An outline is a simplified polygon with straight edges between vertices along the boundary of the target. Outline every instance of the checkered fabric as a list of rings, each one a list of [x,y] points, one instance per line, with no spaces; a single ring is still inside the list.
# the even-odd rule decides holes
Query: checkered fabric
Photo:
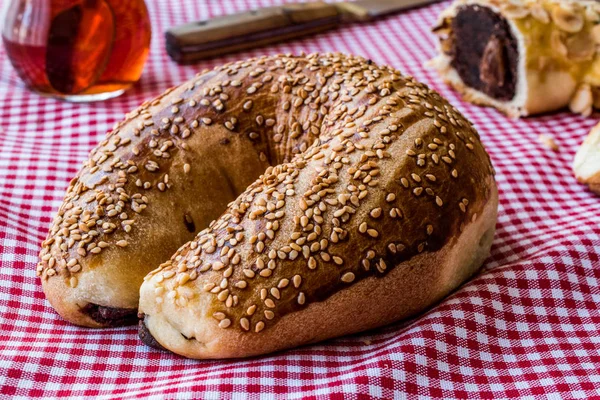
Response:
[[[172,25],[275,3],[270,1],[147,0],[154,31],[151,54],[140,83],[118,99],[92,104],[72,104],[41,97],[28,91],[13,71],[4,49],[0,49],[0,398],[64,397],[247,398],[532,398],[600,398],[600,199],[574,180],[570,166],[577,147],[597,119],[562,113],[514,121],[491,109],[483,109],[464,102],[423,64],[435,54],[435,39],[429,31],[446,2],[363,25],[352,25],[319,36],[182,67],[171,61],[165,53],[163,32]],[[441,92],[476,125],[496,167],[500,196],[499,218],[492,253],[481,272],[445,300],[417,318],[380,329],[264,357],[232,361],[195,361],[149,348],[139,341],[135,327],[94,330],[76,327],[62,320],[46,302],[35,269],[39,247],[69,182],[92,147],[128,111],[202,69],[237,59],[264,53],[338,51],[359,54],[400,69]],[[538,142],[538,134],[553,136],[560,150],[551,151]]]

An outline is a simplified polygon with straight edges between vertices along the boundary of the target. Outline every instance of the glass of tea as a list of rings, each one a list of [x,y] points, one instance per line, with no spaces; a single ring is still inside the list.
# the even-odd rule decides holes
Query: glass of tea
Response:
[[[32,90],[41,94],[79,102],[102,100],[118,96],[139,79],[149,52],[151,29],[147,8],[143,0],[10,0],[5,19],[2,36],[8,57],[19,76]]]

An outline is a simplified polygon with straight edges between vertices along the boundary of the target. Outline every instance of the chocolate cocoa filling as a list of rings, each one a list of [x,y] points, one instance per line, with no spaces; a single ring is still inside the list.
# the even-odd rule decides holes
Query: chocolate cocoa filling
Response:
[[[145,323],[145,316],[142,312],[138,314],[139,322],[139,328],[138,333],[139,337],[143,343],[151,347],[163,350],[166,350],[153,336],[147,327]]]
[[[137,309],[107,307],[89,303],[81,311],[89,316],[95,321],[103,325],[111,327],[136,324],[137,318]]]
[[[514,98],[516,90],[518,59],[518,50],[517,43],[506,20],[502,17],[488,8],[475,5],[459,7],[457,14],[452,21],[452,34],[450,55],[452,59],[452,65],[466,85],[484,93],[489,96],[499,100],[510,100]]]

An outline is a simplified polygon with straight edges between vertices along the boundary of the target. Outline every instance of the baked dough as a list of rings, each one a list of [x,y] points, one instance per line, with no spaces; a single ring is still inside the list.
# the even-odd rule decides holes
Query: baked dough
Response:
[[[146,342],[192,358],[220,358],[253,356],[380,326],[421,312],[442,298],[476,272],[489,252],[496,220],[497,192],[490,161],[473,126],[443,98],[422,84],[389,67],[377,65],[363,58],[336,54],[301,56],[280,56],[243,61],[217,68],[213,73],[197,77],[203,82],[194,90],[184,90],[193,84],[185,84],[172,95],[184,104],[201,101],[198,95],[218,86],[227,97],[224,112],[210,115],[214,124],[191,136],[235,138],[248,145],[220,153],[218,147],[193,169],[242,156],[240,152],[255,153],[252,135],[269,144],[268,158],[274,166],[255,172],[259,177],[222,210],[223,214],[145,278],[140,290],[141,337]],[[185,108],[190,118],[201,118],[206,111]],[[222,85],[232,79],[240,86]],[[230,120],[231,132],[223,126]]]
[[[600,123],[591,130],[589,134],[583,142],[577,152],[573,164],[573,170],[576,177],[579,182],[588,185],[593,192],[600,194]]]
[[[43,247],[38,269],[48,300],[64,318],[77,324],[99,327],[133,322],[139,304],[142,340],[189,357],[212,358],[252,356],[379,326],[423,311],[452,291],[478,269],[490,250],[496,218],[497,192],[490,161],[473,126],[434,91],[395,70],[359,57],[333,54],[281,55],[231,63],[202,73],[190,81],[141,106],[116,127],[93,152],[71,184]],[[144,275],[170,257],[142,283]]]
[[[478,104],[496,107],[511,117],[518,117],[554,111],[568,106],[572,112],[588,116],[600,103],[598,89],[600,85],[600,64],[597,48],[600,43],[600,3],[594,1],[538,0],[511,1],[507,0],[458,0],[442,13],[434,31],[440,38],[440,54],[431,62],[446,82],[462,93],[465,100]]]

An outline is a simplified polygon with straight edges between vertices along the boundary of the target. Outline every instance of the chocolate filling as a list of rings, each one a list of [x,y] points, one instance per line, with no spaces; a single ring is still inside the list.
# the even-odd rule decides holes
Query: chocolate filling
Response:
[[[136,324],[137,318],[137,309],[107,307],[89,303],[81,311],[86,314],[95,321],[103,325],[111,327]]]
[[[452,21],[452,41],[450,53],[452,60],[452,65],[466,85],[484,93],[489,96],[499,100],[510,100],[514,98],[516,90],[518,59],[518,50],[517,43],[506,20],[488,8],[475,5],[459,7],[457,14]]]
[[[139,322],[139,328],[138,333],[139,337],[143,343],[151,347],[163,350],[166,350],[153,336],[147,327],[145,323],[145,316],[142,312],[138,314]]]

